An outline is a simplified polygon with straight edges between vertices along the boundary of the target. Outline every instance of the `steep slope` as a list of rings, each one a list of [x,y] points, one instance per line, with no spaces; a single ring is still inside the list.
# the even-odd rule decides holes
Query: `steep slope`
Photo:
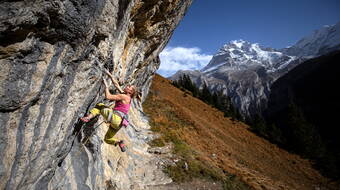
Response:
[[[169,79],[176,80],[182,75],[185,74],[189,75],[196,84],[200,86],[205,82],[214,91],[218,91],[222,90],[226,95],[230,96],[234,104],[241,112],[245,116],[252,116],[256,114],[260,114],[266,107],[271,85],[276,79],[285,74],[297,65],[308,59],[336,50],[340,48],[340,22],[332,26],[326,26],[316,31],[312,34],[303,38],[291,47],[277,50],[276,49],[263,47],[258,44],[254,44],[241,40],[236,40],[224,45],[213,57],[209,63],[200,71],[191,72],[187,71],[179,71]]]
[[[268,122],[276,124],[282,131],[286,140],[285,144],[290,150],[294,150],[300,153],[316,159],[319,166],[325,173],[335,178],[340,176],[340,153],[339,149],[340,143],[339,139],[338,116],[340,105],[340,94],[337,88],[340,81],[340,50],[332,53],[309,60],[301,64],[280,78],[272,85],[268,108],[266,111],[266,117]],[[301,111],[302,118],[298,118],[310,124],[304,129],[304,125],[292,124],[291,121],[298,116],[292,114],[292,103]],[[305,135],[298,134],[300,129]],[[296,135],[301,135],[300,138],[297,139]],[[315,136],[321,137],[318,140]],[[303,121],[296,121],[300,123]]]
[[[143,120],[140,114],[140,102],[134,101],[130,116],[131,124],[129,128],[120,130],[118,136],[124,138],[130,148],[128,152],[123,154],[118,151],[117,147],[110,146],[101,141],[108,126],[102,125],[95,130],[78,122],[78,118],[84,115],[97,101],[102,101],[103,90],[101,86],[102,68],[107,68],[117,77],[122,85],[133,84],[140,88],[143,95],[147,93],[152,76],[159,66],[159,53],[167,43],[177,25],[190,4],[192,0],[99,0],[95,1],[83,0],[49,0],[45,1],[0,1],[0,8],[0,127],[0,189],[124,189],[141,189],[148,185],[168,183],[172,180],[165,177],[153,162],[154,157],[145,151],[148,146],[145,142],[149,127]]]
[[[193,148],[198,155],[195,159],[200,160],[208,166],[219,168],[221,172],[234,174],[255,189],[315,189],[322,188],[337,189],[328,185],[328,180],[321,176],[316,170],[312,168],[310,162],[287,152],[248,131],[249,127],[242,123],[225,118],[222,113],[201,101],[178,89],[171,85],[170,81],[159,76],[156,76],[153,81],[147,103],[151,105],[144,105],[146,113],[151,117],[150,120],[160,128],[168,126],[165,130],[169,130],[172,133],[176,133],[180,139],[186,142],[189,146]],[[167,125],[173,120],[179,120],[185,124],[181,127]],[[176,116],[165,114],[164,110],[171,110]]]

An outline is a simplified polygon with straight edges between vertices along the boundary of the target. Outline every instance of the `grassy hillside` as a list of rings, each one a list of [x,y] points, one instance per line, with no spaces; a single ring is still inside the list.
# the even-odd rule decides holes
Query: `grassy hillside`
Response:
[[[174,144],[174,152],[180,160],[175,166],[168,167],[166,171],[176,182],[191,181],[194,179],[202,179],[220,181],[224,184],[224,189],[314,189],[317,187],[327,187],[333,189],[327,179],[323,177],[315,170],[311,166],[309,161],[287,152],[250,132],[248,126],[242,123],[224,117],[223,113],[206,104],[200,100],[193,97],[187,92],[182,91],[171,85],[170,81],[160,76],[156,75],[147,98],[143,105],[145,113],[149,116],[152,130],[162,135],[161,137],[150,143],[154,146],[161,146],[170,142]],[[185,166],[187,162],[188,167]]]

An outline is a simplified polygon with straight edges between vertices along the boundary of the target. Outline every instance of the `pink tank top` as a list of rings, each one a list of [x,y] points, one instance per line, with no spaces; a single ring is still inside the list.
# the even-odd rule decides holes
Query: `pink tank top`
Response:
[[[128,114],[130,106],[130,102],[129,104],[125,104],[121,102],[123,101],[117,101],[115,104],[114,108],[112,109],[115,110],[120,111],[126,114]]]

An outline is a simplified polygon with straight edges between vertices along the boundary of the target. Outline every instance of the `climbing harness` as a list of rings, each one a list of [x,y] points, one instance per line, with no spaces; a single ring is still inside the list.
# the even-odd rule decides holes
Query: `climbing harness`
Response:
[[[120,127],[124,126],[126,128],[129,124],[128,115],[118,110],[113,110],[113,114],[114,113],[120,117],[121,119]],[[112,118],[112,113],[111,116]],[[111,123],[111,120],[110,121]]]

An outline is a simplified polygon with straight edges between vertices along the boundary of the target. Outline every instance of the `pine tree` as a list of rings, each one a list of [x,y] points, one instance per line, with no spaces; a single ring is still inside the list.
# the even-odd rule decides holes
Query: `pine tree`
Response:
[[[258,114],[257,114],[252,118],[254,118],[251,125],[252,130],[256,133],[262,136],[266,137],[268,136],[267,133],[265,120]]]
[[[199,91],[198,89],[191,80],[190,76],[185,74],[180,77],[180,85],[184,88],[188,90],[192,93],[194,97],[198,97]]]
[[[225,117],[231,117],[236,120],[243,121],[244,119],[241,113],[234,107],[232,103],[231,98],[223,93],[223,89],[215,92],[211,92],[208,86],[205,82],[201,90],[197,87],[195,85],[192,81],[189,75],[184,74],[180,76],[178,80],[173,82],[173,85],[181,89],[185,89],[191,92],[194,97],[197,97],[208,104],[212,105],[213,106],[219,110],[223,112]]]
[[[230,98],[224,94],[222,90],[221,90],[217,92],[218,99],[218,103],[217,108],[218,109],[223,112],[225,117],[229,117],[230,115]]]
[[[278,144],[282,144],[284,142],[281,130],[276,125],[272,123],[273,124],[266,125],[266,134],[267,134],[270,141]]]
[[[201,89],[199,98],[204,101],[207,102],[207,103],[212,105],[213,103],[213,98],[211,93],[206,83],[204,83],[203,86],[202,91]]]
[[[218,109],[218,96],[216,92],[213,92],[212,95],[212,105],[216,108]]]
[[[290,135],[292,135],[290,137],[294,143],[294,145],[291,144],[295,151],[299,152],[297,153],[302,153],[302,155],[312,158],[316,158],[324,154],[324,146],[322,142],[321,138],[317,131],[315,127],[306,120],[303,113],[299,107],[296,104],[292,103],[289,105],[288,112],[288,125],[291,131]]]

